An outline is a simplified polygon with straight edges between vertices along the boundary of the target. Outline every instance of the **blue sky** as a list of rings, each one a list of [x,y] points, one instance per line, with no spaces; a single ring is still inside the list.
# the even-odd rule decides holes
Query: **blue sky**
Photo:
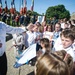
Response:
[[[75,6],[75,0],[34,0],[34,11],[35,11],[41,14],[46,12],[47,8],[53,6],[57,5],[62,4],[64,5],[66,9],[70,11],[70,13],[71,15],[74,11],[75,13],[75,8],[74,10]],[[17,9],[19,12],[20,9],[22,0],[15,0],[16,11]],[[32,0],[27,0],[27,9],[30,10]],[[11,0],[7,0],[8,9],[9,7],[10,9],[11,4]],[[5,3],[3,2],[6,0],[2,0],[2,6],[5,7]]]

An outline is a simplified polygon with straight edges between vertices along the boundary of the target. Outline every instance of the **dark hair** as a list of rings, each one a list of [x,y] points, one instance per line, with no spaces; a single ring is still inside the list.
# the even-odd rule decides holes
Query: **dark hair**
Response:
[[[70,29],[72,30],[74,35],[74,40],[75,38],[75,26],[74,26]]]
[[[49,39],[45,38],[41,38],[43,39],[40,39],[40,43],[43,43],[46,49],[46,51],[50,51],[50,44]]]

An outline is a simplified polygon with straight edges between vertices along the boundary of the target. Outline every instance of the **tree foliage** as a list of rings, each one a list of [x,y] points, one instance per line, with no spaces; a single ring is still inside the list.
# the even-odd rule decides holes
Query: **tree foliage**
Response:
[[[27,13],[29,13],[31,16],[36,15],[40,15],[38,13],[34,11],[28,10]]]
[[[47,19],[51,18],[55,16],[57,16],[55,17],[62,19],[60,18],[65,18],[69,19],[70,18],[70,14],[68,10],[66,10],[64,5],[56,5],[58,6],[53,6],[48,8],[46,11],[46,15]]]

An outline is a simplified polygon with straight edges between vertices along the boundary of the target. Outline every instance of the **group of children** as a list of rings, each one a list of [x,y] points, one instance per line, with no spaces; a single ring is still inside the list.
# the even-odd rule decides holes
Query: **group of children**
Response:
[[[35,75],[55,75],[55,73],[57,73],[56,75],[61,75],[59,74],[66,75],[74,75],[70,72],[69,74],[69,70],[71,70],[71,68],[75,69],[75,67],[72,66],[75,66],[74,62],[75,64],[75,27],[74,25],[71,29],[69,24],[69,26],[64,23],[64,26],[66,27],[62,28],[61,27],[62,24],[60,23],[56,23],[55,26],[54,30],[52,32],[52,25],[46,25],[46,22],[44,22],[41,24],[37,22],[37,23],[34,24],[30,23],[27,27],[27,31],[26,31],[21,34],[19,35],[21,36],[17,36],[16,41],[16,45],[18,46],[15,46],[19,48],[17,49],[22,51],[23,50],[24,50],[32,45],[36,43],[36,46],[37,44],[35,51],[36,49],[36,55],[38,59],[37,60]],[[41,71],[40,69],[41,66]],[[60,73],[59,71],[60,69]],[[20,43],[17,43],[18,42]],[[67,68],[68,67],[70,68]]]
[[[50,48],[48,52],[49,45],[48,47],[49,43],[47,39],[48,38],[42,38],[40,41],[41,44],[40,44],[42,48],[44,54],[40,53],[43,54],[37,59],[35,71],[35,75],[75,75],[75,32],[70,29],[64,29],[60,34],[60,38],[57,38],[61,40],[58,41],[59,40],[55,40],[59,42],[56,44],[56,42],[55,42],[56,46],[55,47],[54,46],[55,50],[50,50]],[[44,41],[45,40],[47,41]],[[60,42],[61,41],[61,44]]]

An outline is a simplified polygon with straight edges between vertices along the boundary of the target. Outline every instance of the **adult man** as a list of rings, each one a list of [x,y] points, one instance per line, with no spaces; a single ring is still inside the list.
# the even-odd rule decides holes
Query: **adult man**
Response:
[[[3,22],[0,21],[0,75],[6,75],[7,73],[7,59],[5,51],[5,47],[6,37],[6,33],[8,33],[12,34],[17,33],[18,34],[23,32],[25,30],[21,29],[24,27],[20,28],[22,27],[13,27],[8,25]]]

